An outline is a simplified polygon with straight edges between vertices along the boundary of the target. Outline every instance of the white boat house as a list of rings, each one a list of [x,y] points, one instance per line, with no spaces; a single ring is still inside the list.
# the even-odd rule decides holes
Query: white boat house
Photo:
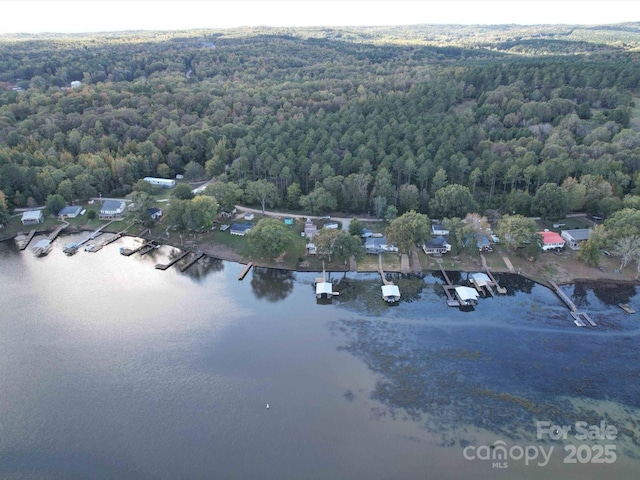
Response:
[[[460,306],[473,306],[477,305],[477,301],[480,294],[473,288],[465,286],[457,286],[454,291]]]
[[[381,287],[382,291],[382,296],[385,301],[389,303],[393,303],[399,301],[401,296],[398,285],[384,285]]]

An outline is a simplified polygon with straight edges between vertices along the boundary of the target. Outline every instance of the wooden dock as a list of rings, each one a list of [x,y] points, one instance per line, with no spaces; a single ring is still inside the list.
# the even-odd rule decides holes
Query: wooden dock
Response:
[[[155,248],[155,240],[151,240],[134,249],[123,248],[119,251],[122,255],[129,256],[136,253],[153,244],[154,246],[154,247],[151,248]]]
[[[35,235],[36,231],[35,229],[32,229],[24,240],[23,239],[19,245],[19,249],[21,250],[25,250]]]
[[[198,252],[195,257],[188,262],[184,265],[180,267],[180,272],[184,272],[200,260],[205,254],[202,252]]]
[[[155,268],[161,270],[166,270],[171,267],[179,261],[191,253],[188,249],[187,251],[182,252],[180,255],[169,262],[165,264],[157,264],[156,263]]]
[[[637,312],[629,305],[630,304],[625,303],[621,303],[617,305],[627,314],[633,314]]]
[[[455,294],[451,293],[455,291],[455,287],[448,276],[441,263],[438,262],[440,269],[446,283],[447,284],[443,284],[443,289],[447,298],[447,306],[452,307],[460,307],[460,302],[455,298]]]
[[[240,274],[238,278],[238,280],[243,280],[253,266],[252,262],[249,262]]]
[[[37,243],[33,250],[34,255],[37,256],[46,255],[50,249],[53,242],[61,232],[65,228],[70,224],[64,220],[63,224],[59,225],[55,230],[46,237],[46,241],[47,239],[49,244],[41,248]]]
[[[576,306],[570,298],[562,291],[558,285],[553,282],[550,282],[556,293],[561,300],[568,306],[570,310],[570,315],[574,318],[574,323],[578,326],[586,326],[585,321],[595,328],[596,324],[590,317],[586,312],[579,311]]]
[[[154,241],[150,241],[144,248],[139,251],[140,255],[142,256],[147,254],[151,252],[151,251],[160,247],[161,246]]]
[[[381,277],[381,279],[384,285],[393,285],[394,283],[386,279],[383,269],[382,262],[382,254],[379,254],[379,273]]]

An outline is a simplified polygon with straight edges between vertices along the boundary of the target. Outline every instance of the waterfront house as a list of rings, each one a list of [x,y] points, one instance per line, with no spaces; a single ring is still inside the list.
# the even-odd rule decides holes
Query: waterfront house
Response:
[[[365,246],[366,253],[375,254],[390,252],[398,252],[398,248],[394,245],[390,245],[385,237],[371,237],[366,239]]]
[[[431,231],[432,235],[437,235],[435,236],[444,235],[448,235],[449,231],[442,226],[441,224],[436,223],[431,225]]]
[[[564,248],[565,244],[564,238],[560,234],[550,231],[546,230],[542,232],[538,232],[540,239],[538,242],[543,251],[554,250],[558,250]]]
[[[230,229],[230,234],[235,235],[241,236],[245,236],[253,227],[253,224],[249,223],[233,223]]]
[[[147,209],[147,212],[150,217],[154,220],[158,220],[162,217],[163,213],[161,209],[154,207]]]
[[[478,248],[479,252],[491,252],[493,251],[490,240],[489,240],[487,236],[483,234],[476,234],[476,244]]]
[[[586,241],[589,237],[592,230],[590,229],[573,229],[569,230],[561,230],[561,236],[566,242],[569,247],[574,250],[579,250],[582,242]]]
[[[447,253],[451,251],[451,246],[443,236],[441,235],[436,237],[423,244],[423,250],[427,255],[432,254],[441,255]]]
[[[100,210],[99,215],[99,219],[103,220],[106,219],[121,219],[126,207],[126,203],[124,201],[116,200],[106,200],[103,204]]]
[[[61,209],[58,213],[58,217],[61,218],[75,218],[79,215],[80,215],[82,211],[82,207],[80,206],[65,206],[65,207]]]
[[[44,220],[43,210],[31,210],[23,212],[22,216],[21,221],[23,225],[32,225],[42,223]]]

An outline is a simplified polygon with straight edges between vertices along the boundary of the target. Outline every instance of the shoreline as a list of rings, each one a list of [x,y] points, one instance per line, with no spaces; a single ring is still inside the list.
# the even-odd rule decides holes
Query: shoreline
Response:
[[[640,285],[640,280],[634,278],[614,277],[602,274],[609,271],[587,266],[581,263],[575,267],[580,267],[581,272],[564,271],[564,275],[536,275],[527,269],[519,268],[515,271],[508,268],[489,268],[494,273],[507,273],[519,275],[553,290],[552,284],[565,285],[570,285],[578,282],[585,283],[623,285]],[[159,244],[169,246],[183,251],[200,252],[214,259],[245,265],[251,262],[255,267],[305,273],[322,271],[315,268],[290,267],[272,262],[267,262],[245,258],[226,246],[218,244],[200,246],[195,250],[187,246],[181,246],[165,240],[153,239]],[[446,271],[456,271],[468,273],[484,270],[473,258],[468,262],[460,261],[457,268],[445,268]],[[378,273],[377,268],[352,270],[347,267],[341,268],[331,265],[330,272]],[[95,231],[92,229],[72,227],[64,230],[64,234],[76,234]],[[407,273],[410,275],[439,272],[439,268],[426,268],[422,265],[421,270]],[[141,234],[136,234],[125,232],[124,236],[149,240],[142,230]],[[385,273],[404,274],[400,270],[395,268],[385,267]],[[12,240],[17,237],[18,233],[0,238],[0,242]],[[46,228],[41,230],[36,230],[36,235],[49,233],[52,229]],[[122,231],[106,229],[103,233],[119,233]],[[530,266],[531,262],[523,262],[523,266]]]

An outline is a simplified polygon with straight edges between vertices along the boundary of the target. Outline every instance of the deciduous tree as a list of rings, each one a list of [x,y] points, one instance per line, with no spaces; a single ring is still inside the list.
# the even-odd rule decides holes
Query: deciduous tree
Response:
[[[537,228],[534,220],[525,217],[521,215],[504,215],[499,221],[496,230],[497,235],[501,239],[501,243],[505,244],[510,249],[514,250],[521,248],[535,240]]]
[[[437,218],[448,217],[457,217],[464,218],[466,214],[477,210],[477,205],[471,193],[467,187],[457,184],[450,184],[436,191],[434,198],[430,206],[432,215]]]
[[[414,211],[409,211],[392,221],[385,231],[388,242],[397,246],[400,252],[405,253],[410,253],[415,245],[423,243],[430,235],[430,221],[428,216]]]
[[[259,180],[248,183],[245,192],[246,196],[252,200],[258,201],[261,205],[263,216],[267,205],[274,206],[278,203],[278,192],[275,185],[265,180]]]
[[[249,244],[256,252],[259,256],[274,259],[278,257],[288,250],[293,246],[295,239],[290,229],[280,221],[275,219],[263,218],[248,232],[247,236]]]

